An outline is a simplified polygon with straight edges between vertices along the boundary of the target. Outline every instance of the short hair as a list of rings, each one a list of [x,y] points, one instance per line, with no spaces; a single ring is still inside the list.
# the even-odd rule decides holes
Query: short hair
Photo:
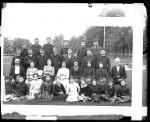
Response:
[[[98,39],[94,39],[93,43],[94,42],[98,41],[96,42],[100,41]]]
[[[47,37],[46,39],[49,40],[47,39],[51,39],[51,37]]]
[[[72,76],[71,74],[69,79],[74,79],[73,74]]]
[[[40,40],[37,38],[33,39],[36,40]]]

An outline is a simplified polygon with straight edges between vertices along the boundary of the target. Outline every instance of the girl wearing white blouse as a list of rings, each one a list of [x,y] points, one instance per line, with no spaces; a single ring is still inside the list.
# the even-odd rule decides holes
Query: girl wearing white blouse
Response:
[[[75,81],[73,77],[70,77],[70,82],[67,86],[67,90],[66,93],[68,96],[66,100],[68,102],[73,102],[78,101],[78,98],[80,90],[79,84],[76,82]]]
[[[60,68],[59,69],[57,73],[57,76],[60,77],[60,84],[61,82],[64,87],[66,91],[67,88],[66,88],[69,83],[69,70],[70,69],[66,68],[66,62],[63,61],[62,63],[62,67]]]
[[[30,62],[30,66],[27,70],[26,75],[27,78],[25,82],[29,87],[30,82],[33,80],[33,76],[36,72],[37,74],[38,69],[33,66],[35,66],[34,62]]]
[[[54,71],[54,67],[50,64],[52,64],[51,59],[49,59],[47,60],[47,64],[48,65],[44,66],[43,71],[44,71],[44,75],[51,75],[49,76],[53,77],[55,72]]]

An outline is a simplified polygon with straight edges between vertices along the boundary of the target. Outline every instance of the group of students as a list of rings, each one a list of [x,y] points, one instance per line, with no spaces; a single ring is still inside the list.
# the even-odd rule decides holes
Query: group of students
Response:
[[[102,101],[113,102],[126,102],[131,100],[130,90],[127,88],[126,81],[127,75],[124,67],[120,65],[119,57],[115,59],[115,66],[110,70],[110,60],[106,55],[105,49],[102,49],[98,44],[98,40],[94,40],[92,48],[86,48],[85,44],[85,40],[81,41],[81,48],[78,49],[76,55],[73,54],[71,49],[68,48],[68,41],[64,42],[65,47],[61,49],[59,55],[56,47],[51,44],[51,38],[47,38],[47,43],[42,48],[39,44],[39,40],[35,38],[35,44],[31,46],[31,48],[27,50],[25,44],[22,50],[17,50],[17,55],[13,57],[11,64],[10,75],[5,78],[6,84],[5,82],[6,96],[4,97],[4,101],[18,99],[16,100],[27,99],[29,100],[34,99],[45,101],[57,101],[59,100],[71,102],[76,101],[93,101],[98,102]]]

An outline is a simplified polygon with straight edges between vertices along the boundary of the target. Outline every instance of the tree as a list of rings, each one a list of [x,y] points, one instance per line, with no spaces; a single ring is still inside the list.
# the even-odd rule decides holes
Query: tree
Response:
[[[86,42],[87,40],[86,44],[87,42],[87,47],[89,47],[93,46],[93,43],[94,39],[98,39],[99,43],[99,45],[103,47],[104,33],[104,27],[97,26],[94,26],[90,27],[87,29],[83,35],[84,36],[86,37]]]
[[[12,44],[13,40],[9,40],[8,38],[4,38],[4,54],[12,54],[13,52]]]
[[[32,44],[28,39],[16,38],[15,39],[13,42],[13,46],[12,44],[13,50],[15,53],[17,48],[21,48],[22,50],[22,45],[25,44],[27,44],[27,49],[31,47]]]
[[[60,48],[61,49],[63,44],[62,43],[64,39],[64,37],[61,33],[60,35],[55,36],[53,40],[52,40],[54,45],[59,49],[60,52]]]

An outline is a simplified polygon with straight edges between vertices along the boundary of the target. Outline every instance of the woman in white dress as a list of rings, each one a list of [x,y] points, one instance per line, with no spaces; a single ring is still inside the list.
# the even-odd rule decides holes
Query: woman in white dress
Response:
[[[50,75],[52,79],[53,77],[55,72],[54,71],[54,67],[52,65],[51,59],[49,59],[48,58],[47,63],[46,67],[45,65],[43,69],[45,77],[46,75]]]
[[[78,101],[78,98],[80,90],[79,84],[76,82],[75,81],[73,77],[70,77],[70,81],[68,85],[67,84],[67,89],[66,93],[68,96],[66,100],[68,102],[73,102]]]
[[[65,90],[68,88],[66,88],[69,83],[69,70],[70,69],[66,68],[66,62],[63,61],[62,63],[62,67],[60,68],[59,69],[57,73],[57,77],[60,77],[60,83],[64,86]]]
[[[35,66],[34,62],[30,62],[30,66],[27,70],[26,75],[26,77],[27,78],[25,82],[29,87],[30,82],[33,80],[33,76],[36,72],[37,74],[38,69],[33,66]]]

